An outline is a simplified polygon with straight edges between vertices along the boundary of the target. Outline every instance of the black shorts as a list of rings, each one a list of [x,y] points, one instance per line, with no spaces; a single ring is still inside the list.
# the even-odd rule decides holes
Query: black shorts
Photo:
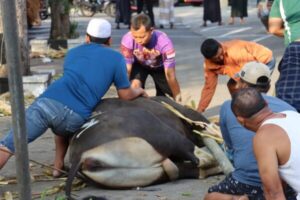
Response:
[[[139,63],[138,62],[134,62],[132,65],[132,68],[130,76],[130,81],[134,79],[138,79],[142,84],[142,88],[145,88],[145,83],[148,76],[149,75],[152,77],[155,84],[156,92],[156,96],[166,96],[166,94],[167,94],[172,97],[173,97],[171,90],[166,79],[164,68],[153,69],[143,66]]]
[[[253,186],[246,184],[240,182],[233,178],[231,174],[230,174],[221,182],[217,185],[215,185],[209,188],[208,193],[216,192],[221,193],[235,195],[246,195],[248,196],[249,200],[264,200],[263,188],[258,186]],[[296,200],[297,198],[297,193],[288,185],[287,185],[284,192],[285,192],[285,196],[287,200]]]
[[[264,200],[263,190],[262,187],[257,186],[253,186],[246,184],[240,182],[233,178],[231,174],[230,174],[222,181],[217,185],[215,185],[209,188],[208,193],[217,192],[226,194],[239,195],[247,195],[249,199],[250,200]]]

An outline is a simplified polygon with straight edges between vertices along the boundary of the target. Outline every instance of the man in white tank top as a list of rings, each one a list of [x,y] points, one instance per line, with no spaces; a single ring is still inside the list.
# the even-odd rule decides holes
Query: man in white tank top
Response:
[[[286,182],[298,193],[297,200],[300,200],[300,130],[299,126],[300,122],[300,114],[293,111],[286,111],[278,113],[273,113],[268,106],[259,92],[252,88],[246,88],[236,93],[233,97],[231,105],[232,109],[238,120],[242,125],[252,131],[256,132],[253,142],[254,153],[258,163],[259,171],[264,188],[264,194],[267,200],[284,200],[285,198],[283,190]]]

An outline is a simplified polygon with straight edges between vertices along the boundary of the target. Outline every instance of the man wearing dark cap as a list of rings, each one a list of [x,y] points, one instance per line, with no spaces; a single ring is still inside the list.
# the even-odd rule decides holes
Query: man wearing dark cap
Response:
[[[126,65],[123,57],[120,53],[108,48],[111,42],[111,25],[107,20],[96,18],[90,21],[87,28],[86,37],[86,43],[72,49],[68,51],[64,61],[64,69],[63,76],[48,87],[46,91],[38,97],[35,101],[26,111],[26,125],[28,137],[28,143],[33,141],[43,134],[49,127],[57,135],[56,138],[57,149],[55,161],[55,167],[59,169],[63,168],[63,162],[67,147],[65,138],[71,137],[76,130],[81,127],[90,116],[94,108],[101,100],[101,99],[113,83],[116,87],[119,98],[129,100],[146,94],[142,88],[131,88],[127,75]],[[6,136],[0,140],[0,170],[15,151],[14,144],[13,133],[11,129]],[[60,171],[54,171],[52,175],[58,176]]]
[[[262,184],[260,177],[256,160],[253,151],[252,142],[254,134],[253,132],[241,126],[234,115],[231,109],[231,100],[228,100],[222,105],[220,113],[220,127],[227,151],[232,159],[234,167],[234,171],[222,181],[218,184],[209,188],[208,193],[205,198],[206,200],[223,199],[229,198],[232,199],[250,199],[257,200],[264,199]],[[246,64],[237,75],[238,80],[237,87],[238,90],[246,88],[253,88],[262,93],[266,93],[270,87],[270,71],[268,67],[261,63],[253,61]],[[278,112],[286,110],[295,110],[294,108],[285,102],[277,98],[263,94],[263,97],[273,111]],[[290,199],[295,199],[294,191],[289,188],[286,191],[286,196]]]
[[[273,54],[271,50],[261,45],[254,42],[244,41],[240,40],[236,40],[226,41],[221,43],[213,39],[207,39],[202,43],[201,48],[201,52],[205,58],[204,63],[204,71],[205,83],[201,95],[197,110],[200,112],[204,112],[209,105],[212,99],[216,89],[218,80],[218,75],[226,75],[230,77],[230,79],[227,84],[229,91],[234,90],[236,86],[236,78],[234,77],[237,72],[239,72],[243,65],[251,61],[257,61],[265,64],[269,67],[272,72],[275,66],[275,59],[273,58]]]

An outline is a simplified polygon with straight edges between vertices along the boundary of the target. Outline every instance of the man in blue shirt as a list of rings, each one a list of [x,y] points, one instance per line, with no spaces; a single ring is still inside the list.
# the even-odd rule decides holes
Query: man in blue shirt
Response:
[[[208,189],[208,193],[205,198],[205,200],[219,199],[250,199],[257,200],[264,199],[263,189],[256,160],[253,152],[252,141],[254,133],[241,126],[234,115],[231,109],[231,100],[228,100],[222,105],[220,113],[220,126],[226,147],[233,153],[233,159],[234,171],[220,183]],[[237,84],[238,89],[253,87],[262,93],[266,93],[270,87],[270,76],[271,74],[269,68],[264,64],[254,61],[256,62],[250,62],[246,64],[237,75],[240,79]],[[274,112],[278,112],[286,110],[295,110],[294,108],[285,102],[275,97],[264,95],[263,96],[270,107]],[[295,195],[292,190],[290,194],[286,194],[290,199],[295,199]]]
[[[57,148],[55,162],[55,167],[59,169],[63,168],[63,162],[67,147],[66,138],[71,137],[76,130],[81,127],[90,116],[94,108],[108,90],[113,83],[116,87],[119,98],[129,100],[142,95],[147,96],[146,92],[141,88],[132,89],[127,76],[127,71],[124,57],[119,53],[107,47],[111,44],[111,24],[106,20],[94,18],[90,21],[87,28],[86,39],[86,43],[70,50],[66,56],[64,64],[64,73],[62,77],[49,86],[45,92],[26,110],[26,126],[28,137],[28,142],[32,142],[40,136],[49,128],[57,135],[56,139]],[[10,130],[6,136],[0,140],[0,170],[15,151],[12,130]],[[59,175],[59,171],[54,171],[53,176]]]

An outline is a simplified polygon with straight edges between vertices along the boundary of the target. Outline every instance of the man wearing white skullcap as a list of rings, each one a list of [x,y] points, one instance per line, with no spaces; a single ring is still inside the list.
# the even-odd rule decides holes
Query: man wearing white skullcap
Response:
[[[62,77],[49,86],[45,92],[26,110],[26,125],[28,137],[28,142],[32,142],[40,136],[50,127],[55,134],[56,151],[54,167],[58,169],[53,171],[53,176],[60,176],[60,170],[64,165],[64,158],[67,148],[67,144],[68,138],[72,136],[75,131],[83,125],[90,116],[94,108],[101,100],[104,95],[114,82],[119,98],[127,100],[133,99],[139,96],[148,96],[142,88],[131,88],[127,75],[127,71],[125,61],[122,55],[118,52],[108,48],[111,42],[111,25],[107,20],[96,18],[90,21],[87,28],[86,37],[86,42],[80,46],[70,49],[67,54],[64,61],[64,72]],[[6,136],[0,140],[0,170],[15,151],[14,144],[13,133],[11,129]]]

